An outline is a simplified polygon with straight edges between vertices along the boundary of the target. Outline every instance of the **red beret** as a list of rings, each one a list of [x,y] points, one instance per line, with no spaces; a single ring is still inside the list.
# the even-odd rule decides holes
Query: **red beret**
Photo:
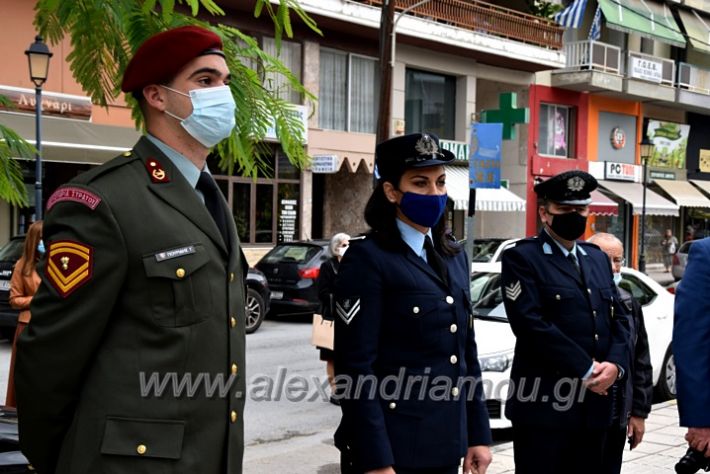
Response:
[[[222,49],[223,45],[219,36],[204,28],[193,26],[186,26],[162,32],[146,40],[138,49],[125,70],[121,87],[122,91],[127,92],[141,91],[147,85],[164,83],[170,80],[189,62],[199,56],[206,54],[219,54],[223,56]]]

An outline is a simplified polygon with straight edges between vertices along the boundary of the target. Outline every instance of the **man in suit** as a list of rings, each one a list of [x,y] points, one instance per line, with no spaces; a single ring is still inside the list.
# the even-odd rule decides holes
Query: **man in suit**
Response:
[[[540,202],[538,213],[544,227],[537,238],[523,239],[503,253],[502,280],[504,302],[510,325],[517,338],[511,374],[511,396],[506,406],[506,415],[512,421],[516,473],[598,473],[601,467],[605,433],[611,422],[612,400],[607,390],[628,371],[628,319],[620,304],[608,258],[596,245],[578,241],[585,230],[591,191],[597,187],[597,181],[585,171],[567,171],[534,186]]]
[[[707,294],[710,289],[710,275],[707,270],[710,263],[710,237],[692,243],[688,258],[688,262],[683,279],[676,292],[673,339],[673,352],[676,368],[677,398],[680,421],[680,425],[688,428],[686,438],[690,447],[710,458],[710,381],[710,303]]]
[[[19,340],[16,378],[21,448],[39,473],[82,474],[105,472],[206,474],[241,473],[243,449],[244,365],[245,334],[244,277],[247,270],[228,208],[205,164],[211,147],[229,135],[234,125],[234,102],[228,87],[229,76],[219,36],[208,30],[190,26],[163,32],[149,39],[137,50],[124,75],[122,89],[139,99],[148,132],[130,151],[60,187],[48,200],[44,234],[48,254],[39,267],[43,282],[31,305],[32,323]]]

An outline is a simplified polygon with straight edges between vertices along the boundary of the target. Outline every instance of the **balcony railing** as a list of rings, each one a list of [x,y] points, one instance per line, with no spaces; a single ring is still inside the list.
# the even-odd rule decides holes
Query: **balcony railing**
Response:
[[[655,56],[637,52],[629,51],[627,59],[627,78],[643,80],[671,87],[675,87],[675,62],[670,59],[660,58]]]
[[[706,95],[710,95],[710,70],[686,63],[679,63],[678,80],[678,87],[693,92]]]
[[[519,41],[551,49],[562,50],[562,37],[564,29],[550,20],[509,9],[477,0],[435,0],[411,10],[408,14],[466,29]],[[415,4],[420,0],[396,0],[396,8],[399,12]],[[349,0],[354,2],[378,6],[382,6],[382,0]]]
[[[621,68],[621,50],[619,47],[596,41],[587,41],[567,42],[564,48],[566,59],[566,65],[565,70],[571,71],[584,70],[593,70],[616,74],[620,74]]]

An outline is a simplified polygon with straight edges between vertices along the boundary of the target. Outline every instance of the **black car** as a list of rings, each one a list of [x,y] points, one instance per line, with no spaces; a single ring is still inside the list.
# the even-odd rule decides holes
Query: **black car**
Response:
[[[25,237],[23,234],[12,238],[9,242],[0,249],[0,337],[11,341],[13,340],[19,314],[19,310],[11,308],[9,302],[10,283],[14,267],[16,263],[22,255]]]
[[[270,307],[270,293],[268,281],[262,272],[253,268],[249,268],[246,280],[247,291],[245,299],[246,311],[246,333],[253,333],[258,329]]]
[[[330,242],[323,240],[306,241],[283,243],[277,245],[263,257],[255,266],[259,270],[264,273],[268,281],[271,292],[271,300],[272,312],[276,314],[294,314],[313,313],[318,311],[320,306],[316,281],[318,277],[321,264],[329,258],[327,249]]]

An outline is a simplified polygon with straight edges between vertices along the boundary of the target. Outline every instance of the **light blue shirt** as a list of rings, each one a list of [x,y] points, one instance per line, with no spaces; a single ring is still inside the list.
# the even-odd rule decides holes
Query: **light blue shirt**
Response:
[[[418,256],[427,261],[426,254],[424,247],[425,238],[427,235],[432,238],[431,230],[428,231],[427,234],[423,234],[418,230],[398,219],[396,219],[396,224],[404,241],[414,252]]]
[[[163,152],[170,160],[195,191],[204,204],[204,198],[201,192],[196,188],[201,172],[194,163],[174,149],[163,142],[161,140],[150,134],[146,134],[147,138]],[[206,163],[203,171],[210,173]]]

